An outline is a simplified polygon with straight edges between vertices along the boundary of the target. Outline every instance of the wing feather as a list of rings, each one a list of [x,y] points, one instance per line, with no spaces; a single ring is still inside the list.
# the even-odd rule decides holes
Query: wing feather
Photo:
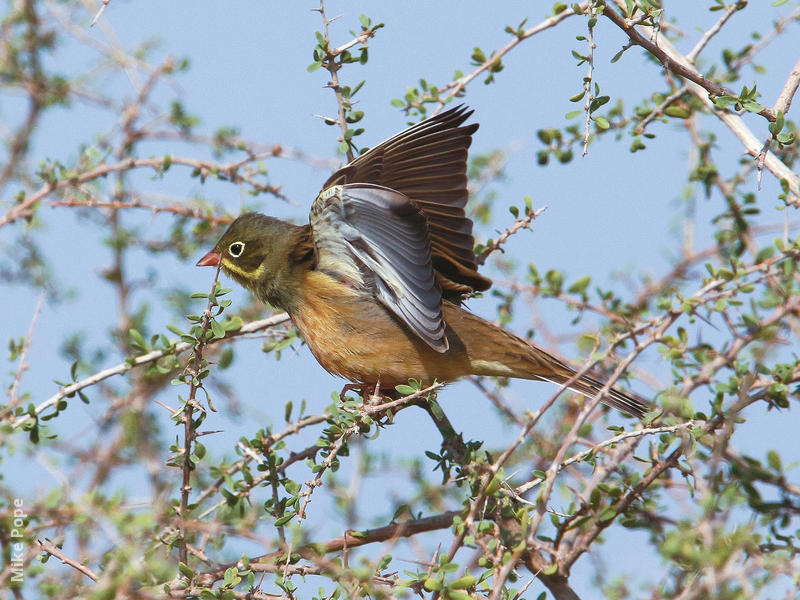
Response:
[[[442,312],[442,294],[433,265],[427,219],[421,210],[404,194],[386,187],[364,183],[333,186],[323,191],[314,203],[311,213],[311,225],[319,256],[318,267],[349,279],[351,284],[367,288],[417,335],[437,351],[443,352],[448,349]]]
[[[465,106],[459,106],[410,127],[369,150],[335,173],[323,186],[323,190],[336,185],[367,183],[389,188],[406,196],[426,218],[430,240],[434,272],[446,297],[456,299],[473,290],[483,291],[491,287],[491,281],[477,272],[471,220],[467,218],[464,209],[468,199],[466,169],[467,155],[472,135],[478,128],[477,124],[463,125],[472,113]]]

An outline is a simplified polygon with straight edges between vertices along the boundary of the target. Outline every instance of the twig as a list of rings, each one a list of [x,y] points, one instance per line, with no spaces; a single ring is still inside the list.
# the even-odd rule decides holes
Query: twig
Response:
[[[591,106],[595,96],[592,90],[594,63],[594,50],[596,46],[594,42],[593,35],[594,28],[592,23],[595,19],[594,10],[594,4],[590,2],[586,12],[588,19],[588,30],[587,41],[589,52],[586,58],[588,65],[588,72],[584,80],[584,85],[585,101],[584,106],[585,118],[582,157],[588,155],[588,148],[591,129]]]
[[[691,420],[686,422],[671,426],[667,426],[646,428],[625,432],[594,445],[590,448],[576,454],[559,464],[557,468],[558,472],[575,463],[583,461],[586,457],[592,454],[596,454],[598,450],[612,446],[626,439],[634,438],[663,433],[672,433],[679,430],[685,429],[689,429],[699,424]],[[517,495],[521,495],[540,484],[545,480],[538,477],[515,488],[514,491]]]
[[[486,248],[475,258],[478,265],[483,265],[490,254],[496,251],[513,235],[522,229],[528,229],[532,221],[534,220],[545,211],[548,207],[544,207],[537,209],[530,209],[524,218],[518,219],[495,240],[490,246]]]
[[[111,0],[101,0],[102,5],[95,15],[91,23],[90,22],[90,27],[93,27],[98,21],[107,7]]]
[[[321,479],[326,470],[331,467],[339,452],[350,437],[359,432],[360,423],[355,423],[345,430],[342,433],[330,448],[329,453],[324,459],[320,468],[313,480],[305,482],[308,489],[304,492],[300,494],[304,496],[302,504],[297,512],[298,521],[306,518],[306,509],[310,501],[314,490],[322,485]]]
[[[42,291],[36,306],[23,347],[20,352],[18,367],[9,390],[9,401],[5,411],[13,411],[19,400],[17,395],[23,374],[29,367],[27,363],[27,358],[31,345],[37,321],[42,307],[46,292]]]
[[[732,92],[706,79],[694,70],[691,64],[672,44],[666,37],[660,36],[658,46],[633,27],[629,27],[624,18],[609,5],[602,13],[624,31],[634,43],[643,47],[654,56],[670,71],[687,79],[686,88],[706,106],[708,110],[723,122],[743,144],[748,154],[757,158],[762,150],[763,143],[755,137],[739,116],[728,111],[719,109],[709,97],[709,93],[719,96],[723,95],[738,96]],[[763,165],[780,180],[785,179],[789,186],[790,193],[794,198],[787,201],[793,204],[800,201],[800,177],[771,152],[767,152]],[[775,113],[774,109],[764,108],[759,114],[771,121],[775,120]]]
[[[698,56],[714,36],[718,34],[721,29],[734,13],[740,10],[744,7],[739,1],[734,0],[732,4],[725,9],[725,11],[715,24],[710,29],[705,32],[701,38],[686,56],[688,61],[695,63]]]
[[[312,561],[321,555],[341,551],[346,547],[351,548],[384,541],[408,537],[424,532],[444,529],[451,526],[455,517],[461,514],[461,511],[449,511],[442,514],[394,523],[378,528],[362,531],[347,531],[344,536],[331,539],[325,542],[310,543],[300,547],[294,551]],[[281,560],[285,555],[285,551],[279,551],[251,559],[250,566],[255,571],[276,572],[283,569],[283,564]],[[218,569],[204,573],[199,576],[198,581],[201,585],[209,585],[222,578],[226,569],[233,565],[227,565]]]
[[[146,203],[135,199],[127,202],[101,201],[94,199],[87,200],[71,200],[49,201],[44,204],[53,207],[69,207],[106,208],[114,210],[133,208],[138,208],[152,211],[154,214],[165,213],[190,217],[191,218],[200,219],[218,225],[231,223],[233,219],[230,217],[219,217],[206,214],[202,208],[189,206],[185,207],[179,206],[163,206]]]
[[[242,161],[221,164],[210,161],[180,157],[168,156],[161,158],[127,158],[111,164],[104,164],[66,179],[51,181],[7,211],[0,219],[0,227],[31,215],[34,205],[52,192],[69,187],[76,187],[80,184],[112,174],[139,168],[151,168],[161,173],[167,166],[175,164],[194,168],[200,177],[214,176],[228,179],[234,183],[246,183],[252,187],[254,191],[270,193],[282,199],[286,199],[280,192],[280,187],[264,185],[255,181],[251,176],[240,174],[239,169],[243,164],[259,159],[259,157],[249,158]]]
[[[38,415],[64,398],[73,395],[79,391],[96,384],[112,376],[123,374],[135,367],[152,363],[165,356],[179,354],[192,348],[192,344],[185,342],[181,342],[167,350],[155,350],[128,361],[101,371],[63,388],[35,408],[35,415]],[[209,345],[229,340],[262,330],[288,321],[289,317],[285,312],[265,319],[246,324],[237,331],[228,332],[224,338],[208,341]],[[16,428],[22,426],[32,417],[26,414],[12,424]],[[8,417],[8,410],[0,415],[0,421]]]
[[[64,564],[70,566],[96,582],[99,580],[99,575],[94,572],[93,570],[86,566],[65,555],[60,549],[48,541],[39,539],[37,541],[42,551],[51,555],[58,559]]]
[[[349,163],[355,158],[352,147],[352,143],[346,137],[348,128],[346,118],[347,117],[346,102],[342,92],[338,77],[338,71],[341,67],[341,64],[337,63],[335,59],[338,54],[347,48],[333,50],[330,46],[329,25],[334,19],[327,19],[324,7],[324,0],[320,0],[320,4],[317,10],[321,15],[323,22],[323,38],[325,42],[326,50],[327,55],[323,63],[324,66],[329,73],[331,80],[328,86],[334,91],[337,103],[338,123],[342,132],[342,141],[346,142],[347,146],[346,156]]]
[[[795,64],[786,81],[783,88],[778,97],[773,108],[775,112],[781,111],[785,114],[789,111],[794,95],[795,95],[800,84],[800,60]]]
[[[470,73],[442,87],[441,90],[448,92],[446,99],[439,100],[439,104],[433,112],[434,115],[439,113],[444,107],[447,99],[459,96],[470,82],[479,76],[523,41],[533,36],[557,25],[568,17],[578,14],[571,7],[566,9],[517,35],[501,49],[494,53],[483,63]],[[581,13],[587,9],[590,3],[585,1],[579,4]]]
[[[633,132],[636,134],[640,134],[644,133],[646,126],[653,120],[664,114],[664,110],[684,95],[688,91],[686,86],[683,86],[671,94],[657,107],[651,112],[634,128]]]
[[[196,435],[195,423],[193,417],[194,409],[199,406],[196,400],[197,392],[203,385],[200,375],[204,368],[203,359],[203,352],[208,342],[206,335],[210,328],[212,316],[212,308],[217,304],[211,295],[202,316],[200,332],[193,346],[192,355],[189,359],[185,372],[189,380],[190,390],[189,397],[184,404],[183,413],[184,435],[183,454],[181,468],[182,475],[181,496],[178,516],[182,521],[187,519],[189,504],[189,496],[191,492],[191,475],[194,468],[192,457],[192,448]],[[179,527],[179,558],[184,564],[188,564],[188,548],[185,528]],[[221,268],[221,264],[217,266],[212,286],[212,295],[217,288]]]

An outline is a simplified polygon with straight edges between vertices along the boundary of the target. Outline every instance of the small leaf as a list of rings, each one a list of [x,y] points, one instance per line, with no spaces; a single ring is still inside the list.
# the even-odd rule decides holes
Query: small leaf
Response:
[[[211,328],[213,335],[215,339],[219,339],[224,338],[226,333],[225,328],[222,324],[217,321],[212,319],[210,323]]]
[[[427,590],[432,591],[437,591],[441,590],[443,586],[442,583],[439,579],[432,578],[428,578],[424,581],[423,585]]]
[[[292,512],[281,517],[275,521],[275,526],[278,527],[284,525],[290,521],[295,515],[296,517],[296,512],[292,511],[294,512]]]
[[[664,114],[671,117],[680,118],[687,118],[691,116],[691,112],[682,106],[676,105],[670,105],[664,109]]]
[[[616,511],[613,506],[607,506],[598,516],[598,521],[608,521],[614,519],[617,515]]]
[[[190,579],[194,577],[194,572],[189,566],[182,562],[179,562],[179,570],[185,577],[190,578]]]
[[[476,577],[470,575],[466,575],[451,582],[447,585],[451,589],[463,589],[468,588],[474,586],[477,581]]]
[[[742,103],[743,108],[749,112],[758,113],[764,110],[764,107],[757,102],[749,100]]]
[[[608,120],[601,116],[593,117],[593,121],[596,123],[597,127],[603,130],[606,130],[610,128],[610,124]]]
[[[733,105],[737,104],[739,102],[738,98],[731,96],[719,96],[714,99],[714,103],[717,107],[722,108],[726,108]]]

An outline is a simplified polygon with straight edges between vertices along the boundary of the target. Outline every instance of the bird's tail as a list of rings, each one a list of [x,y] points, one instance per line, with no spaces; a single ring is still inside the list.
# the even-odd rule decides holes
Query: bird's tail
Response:
[[[600,398],[601,402],[613,408],[641,419],[646,414],[653,408],[646,400],[628,392],[624,392],[610,386]],[[568,385],[568,389],[596,398],[605,384],[601,381],[585,375]],[[554,373],[547,377],[537,377],[558,384],[563,384],[571,379],[575,372],[562,363],[563,367],[572,372],[566,376]]]
[[[468,312],[445,303],[444,307],[445,317],[449,327],[448,336],[453,351],[459,347],[469,361],[467,372],[478,375],[501,376],[548,381],[558,384],[567,384],[577,372],[565,362],[539,346],[498,327]],[[610,387],[600,398],[601,402],[625,413],[641,418],[653,408],[649,402],[633,394]],[[572,390],[596,398],[606,384],[590,375],[583,375],[567,386]]]

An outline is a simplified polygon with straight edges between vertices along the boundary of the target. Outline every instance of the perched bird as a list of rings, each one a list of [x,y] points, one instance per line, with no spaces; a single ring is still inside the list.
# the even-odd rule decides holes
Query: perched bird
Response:
[[[478,273],[471,222],[463,211],[468,199],[466,169],[467,153],[478,124],[463,124],[473,112],[462,106],[422,121],[364,153],[330,177],[312,205],[309,224],[298,226],[261,214],[247,212],[236,219],[211,251],[198,261],[197,266],[217,266],[264,301],[287,312],[317,360],[329,372],[364,385],[379,383],[386,390],[414,378],[426,383],[452,381],[467,375],[500,376],[564,383],[573,378],[575,370],[545,350],[463,309],[460,303],[468,293],[487,290],[492,281]],[[647,402],[612,387],[600,399],[608,405],[641,418],[649,409]],[[572,390],[595,397],[604,383],[585,374],[569,385]]]

